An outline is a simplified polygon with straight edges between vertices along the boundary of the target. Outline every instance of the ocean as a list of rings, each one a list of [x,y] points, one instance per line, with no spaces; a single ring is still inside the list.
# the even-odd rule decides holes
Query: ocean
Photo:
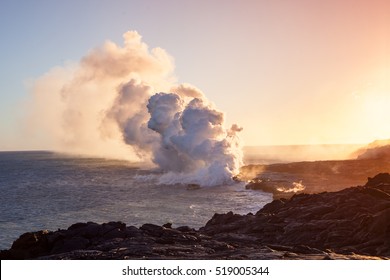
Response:
[[[272,195],[258,190],[245,189],[245,182],[229,185],[196,188],[186,185],[161,185],[156,182],[161,173],[136,163],[120,160],[75,156],[45,151],[21,151],[19,152],[0,152],[0,249],[8,249],[16,238],[28,231],[65,229],[74,223],[91,221],[101,223],[112,221],[121,221],[129,225],[140,226],[145,223],[152,223],[160,225],[170,222],[175,227],[186,225],[196,228],[203,226],[215,213],[224,213],[231,211],[240,214],[255,213],[266,204],[272,201]],[[354,145],[330,145],[304,146],[278,146],[244,147],[244,164],[268,164],[273,163],[328,159],[345,159],[360,146]],[[311,181],[315,185],[325,181],[322,177],[312,179],[310,173],[301,178],[305,184]],[[349,181],[344,184],[349,187],[357,182]],[[333,184],[338,182],[341,178],[331,175],[337,179]]]
[[[215,213],[224,213],[231,211],[241,214],[254,213],[267,203],[272,200],[272,195],[264,192],[245,189],[244,183],[223,186],[195,188],[184,185],[159,185],[153,180],[144,180],[149,177],[156,178],[160,175],[158,171],[142,167],[134,163],[118,160],[84,157],[79,157],[44,151],[36,151],[24,152],[0,152],[0,249],[10,248],[12,242],[24,232],[45,229],[51,230],[64,229],[77,222],[86,222],[91,221],[99,223],[114,221],[121,221],[129,225],[139,226],[145,223],[154,223],[160,225],[170,222],[174,227],[186,225],[196,228],[203,226]]]

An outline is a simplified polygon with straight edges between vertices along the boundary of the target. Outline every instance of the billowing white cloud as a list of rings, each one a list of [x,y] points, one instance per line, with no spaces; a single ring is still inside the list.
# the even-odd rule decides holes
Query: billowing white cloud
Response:
[[[242,151],[237,133],[241,130],[236,124],[230,130],[224,127],[224,114],[215,109],[200,90],[188,84],[177,84],[173,73],[174,67],[173,60],[164,50],[157,48],[150,50],[136,31],[129,31],[124,34],[124,46],[121,47],[112,42],[106,42],[103,47],[92,50],[77,64],[70,67],[57,67],[35,81],[31,103],[31,110],[28,121],[32,131],[38,132],[51,141],[50,149],[74,153],[110,157],[120,157],[125,159],[152,162],[166,173],[160,178],[160,183],[194,183],[202,185],[217,185],[231,182],[233,175],[237,174],[242,163]]]

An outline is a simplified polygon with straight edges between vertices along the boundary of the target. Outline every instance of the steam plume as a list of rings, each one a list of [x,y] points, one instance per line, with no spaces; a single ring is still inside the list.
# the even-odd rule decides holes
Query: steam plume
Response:
[[[166,173],[160,179],[160,183],[194,183],[202,185],[217,185],[231,182],[233,175],[237,174],[242,163],[242,154],[238,134],[241,129],[236,124],[226,130],[224,122],[224,114],[215,109],[200,90],[188,84],[176,84],[176,79],[173,73],[173,60],[164,50],[157,48],[150,50],[136,31],[129,31],[124,34],[124,46],[121,47],[112,42],[106,42],[103,47],[92,50],[77,64],[53,69],[34,83],[31,113],[29,119],[32,131],[39,131],[42,139],[49,143],[48,148],[65,152],[110,157],[118,157],[134,160],[152,162]]]

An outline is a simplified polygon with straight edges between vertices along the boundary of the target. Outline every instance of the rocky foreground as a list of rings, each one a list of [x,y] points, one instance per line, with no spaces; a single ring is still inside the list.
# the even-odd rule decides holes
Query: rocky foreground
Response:
[[[365,186],[352,187],[336,192],[325,192],[317,194],[298,194],[289,199],[278,199],[268,204],[255,214],[240,215],[230,212],[226,214],[215,214],[206,225],[198,230],[187,227],[172,228],[171,224],[160,225],[146,224],[138,228],[119,222],[113,222],[98,224],[91,222],[74,224],[65,230],[30,232],[23,234],[13,244],[11,248],[0,252],[0,259],[382,259],[390,258],[390,174],[382,173],[368,180]]]

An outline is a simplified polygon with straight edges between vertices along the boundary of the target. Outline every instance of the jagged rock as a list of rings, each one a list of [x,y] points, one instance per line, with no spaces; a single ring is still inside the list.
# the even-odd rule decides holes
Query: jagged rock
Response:
[[[163,235],[164,229],[163,227],[157,225],[151,224],[145,224],[141,226],[140,229],[145,232],[151,236],[157,237],[161,237]]]
[[[53,247],[50,252],[51,254],[55,254],[73,251],[74,250],[79,250],[86,249],[90,242],[87,238],[80,236],[75,236],[73,237],[61,240],[57,242],[53,245]]]
[[[212,234],[219,232],[239,233],[257,237],[257,241],[261,243],[269,243],[287,246],[307,246],[321,250],[330,249],[337,251],[345,250],[351,252],[390,257],[390,195],[385,188],[379,189],[377,188],[386,184],[390,174],[381,174],[369,180],[367,186],[350,188],[338,192],[314,194],[298,194],[287,200],[275,200],[256,213],[256,219],[250,219],[246,216],[238,216],[232,221],[232,213],[221,215],[215,215],[202,229],[205,233]]]
[[[191,232],[195,231],[195,229],[187,226],[182,226],[175,229],[182,232]]]
[[[172,228],[172,223],[167,223],[163,225],[163,227],[168,228]]]
[[[368,187],[376,187],[383,184],[389,185],[390,183],[390,174],[388,173],[380,173],[378,174],[372,178],[370,177],[368,177],[368,180],[365,186]]]

